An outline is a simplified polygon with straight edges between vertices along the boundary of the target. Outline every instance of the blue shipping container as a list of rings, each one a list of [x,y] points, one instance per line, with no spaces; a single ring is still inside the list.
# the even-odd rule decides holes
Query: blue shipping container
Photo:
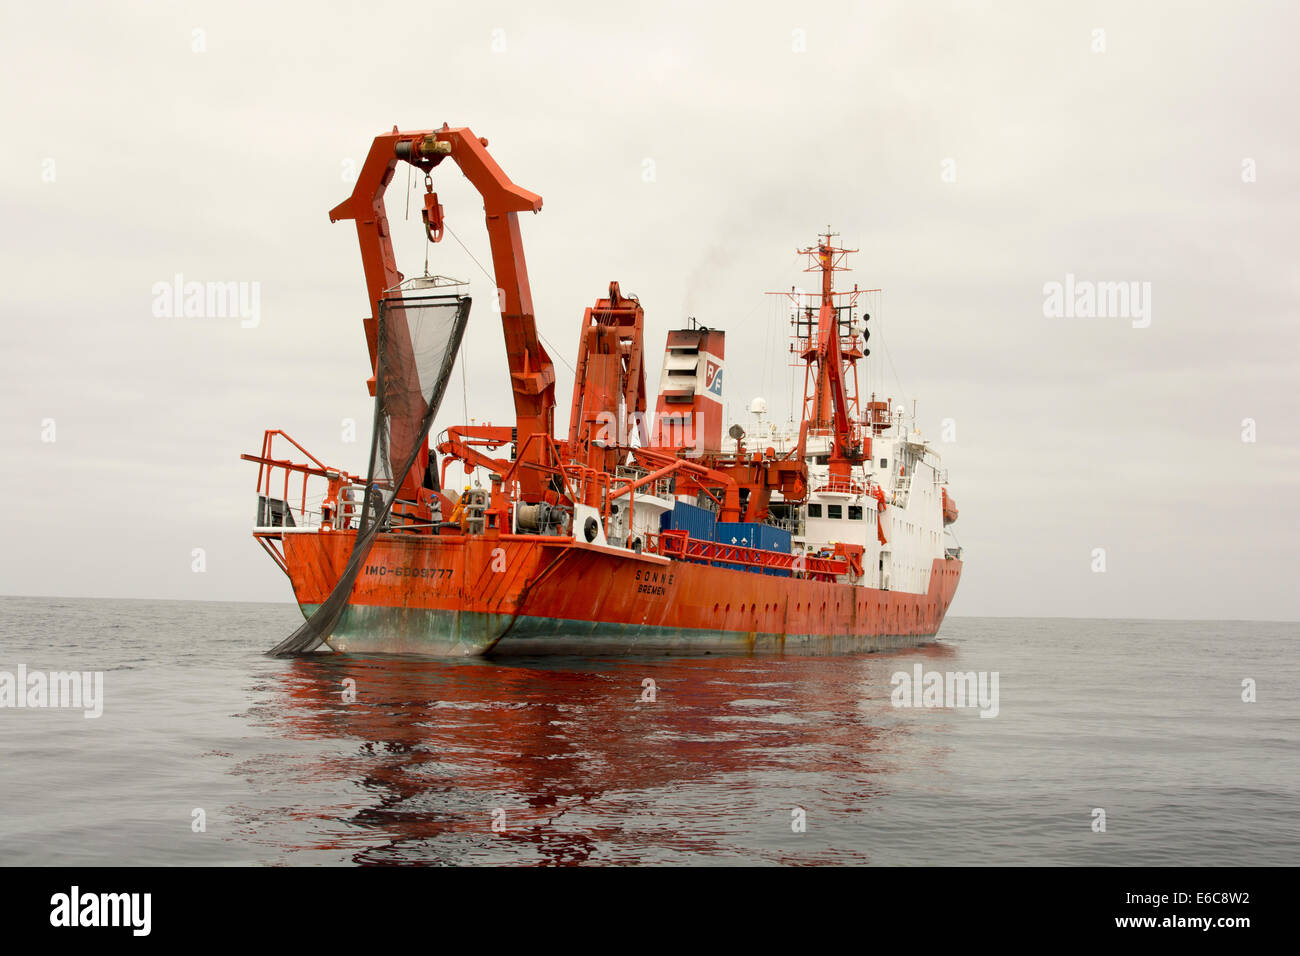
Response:
[[[717,522],[715,526],[716,540],[720,543],[737,545],[787,554],[791,553],[791,536],[790,531],[762,523],[742,522]],[[788,576],[790,572],[780,569],[770,569],[762,570],[746,566],[720,562],[714,565],[776,576]]]
[[[661,530],[685,530],[692,538],[710,541],[715,540],[716,515],[712,511],[682,502],[677,502],[673,510],[662,513],[660,525]]]
[[[716,538],[719,542],[790,553],[791,545],[791,536],[790,531],[762,523],[740,522],[716,522]]]

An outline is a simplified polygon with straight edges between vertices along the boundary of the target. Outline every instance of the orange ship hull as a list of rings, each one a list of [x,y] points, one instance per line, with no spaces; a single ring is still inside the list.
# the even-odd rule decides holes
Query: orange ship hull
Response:
[[[574,653],[757,652],[839,653],[920,644],[936,634],[953,597],[963,565],[959,559],[934,559],[928,593],[916,594],[736,570],[578,542],[570,538],[523,535],[477,536],[383,534],[377,539],[356,582],[349,603],[328,642],[337,651],[468,656]],[[326,598],[348,562],[354,531],[285,533],[284,558],[298,604],[308,616]]]

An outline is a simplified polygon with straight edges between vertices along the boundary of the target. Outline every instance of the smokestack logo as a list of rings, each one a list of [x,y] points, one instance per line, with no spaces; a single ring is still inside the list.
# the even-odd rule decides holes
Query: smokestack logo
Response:
[[[723,379],[721,366],[709,359],[706,363],[706,373],[705,378],[706,390],[711,394],[721,397]]]

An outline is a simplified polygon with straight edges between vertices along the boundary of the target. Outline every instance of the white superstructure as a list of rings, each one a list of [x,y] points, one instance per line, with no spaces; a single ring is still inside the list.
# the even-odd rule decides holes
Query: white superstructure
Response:
[[[891,406],[886,423],[872,437],[872,459],[853,469],[849,483],[830,481],[828,460],[834,440],[830,434],[810,431],[805,443],[809,493],[805,502],[786,502],[773,493],[770,522],[791,530],[794,550],[810,554],[829,554],[839,542],[864,548],[862,587],[922,594],[929,590],[932,561],[960,551],[944,524],[943,489],[947,479],[940,457],[901,410]],[[766,402],[756,398],[750,408],[752,418],[742,424],[746,442],[774,448],[778,457],[797,447],[798,423],[781,425],[765,419]]]

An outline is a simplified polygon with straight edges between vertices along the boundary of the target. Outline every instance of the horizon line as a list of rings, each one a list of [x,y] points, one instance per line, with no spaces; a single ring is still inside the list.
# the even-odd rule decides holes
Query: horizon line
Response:
[[[1300,619],[1253,618],[1155,617],[1112,617],[1102,616],[1088,617],[1068,615],[952,614],[948,614],[944,619],[1067,620],[1090,621],[1124,621],[1252,623],[1298,624]],[[94,601],[117,601],[220,604],[279,605],[298,607],[294,600],[259,600],[137,597],[69,595],[44,595],[0,593],[0,599],[28,599]]]

